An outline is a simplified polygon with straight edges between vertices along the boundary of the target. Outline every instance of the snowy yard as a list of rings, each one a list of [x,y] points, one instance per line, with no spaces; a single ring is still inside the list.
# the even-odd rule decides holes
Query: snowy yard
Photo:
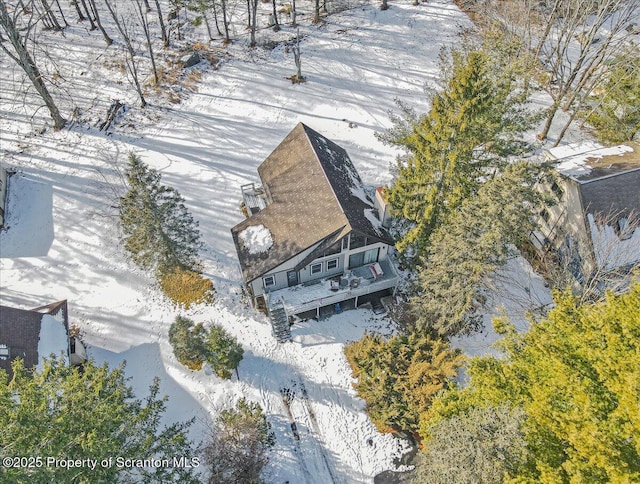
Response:
[[[191,436],[198,442],[216,413],[244,395],[264,407],[278,440],[266,473],[273,482],[310,483],[371,482],[376,474],[394,468],[393,460],[408,450],[402,440],[378,433],[364,412],[364,402],[356,396],[342,347],[368,330],[389,331],[389,321],[366,310],[349,311],[320,322],[310,322],[294,325],[292,343],[276,344],[266,317],[251,308],[241,289],[241,277],[230,229],[242,220],[240,185],[258,181],[256,168],[298,122],[305,123],[346,149],[366,185],[386,184],[396,153],[373,136],[390,125],[388,113],[397,97],[423,111],[428,104],[422,86],[436,82],[439,48],[456,42],[460,26],[468,25],[468,19],[449,0],[432,0],[414,7],[406,0],[383,12],[374,5],[359,7],[329,17],[321,28],[303,25],[305,38],[301,45],[305,84],[294,85],[286,78],[296,72],[292,55],[281,46],[271,50],[257,49],[252,56],[240,55],[243,46],[233,46],[235,55],[218,70],[204,73],[198,90],[183,103],[167,107],[151,104],[144,113],[134,106],[122,126],[110,137],[87,125],[72,125],[67,131],[38,133],[46,119],[43,109],[36,111],[22,107],[22,74],[4,57],[0,58],[2,93],[0,100],[0,162],[18,172],[10,178],[7,226],[0,234],[0,303],[26,309],[68,298],[71,323],[80,326],[91,357],[114,366],[126,360],[132,386],[143,397],[154,376],[162,378],[161,393],[169,395],[168,420],[197,418]],[[151,275],[136,268],[120,246],[114,203],[123,190],[119,176],[131,150],[163,175],[163,182],[182,193],[203,234],[205,275],[212,279],[217,292],[216,303],[186,312],[175,310],[158,289]],[[224,381],[207,371],[191,372],[176,361],[168,342],[168,327],[179,313],[206,323],[221,324],[241,342],[246,352],[239,368],[240,380]],[[65,40],[75,46],[67,58],[90,72],[77,89],[85,95],[85,116],[101,116],[113,97],[125,98],[116,83],[95,88],[91,66],[95,61],[81,46],[88,41],[105,50],[97,34],[88,39],[81,27],[71,26]],[[287,409],[280,390],[286,388],[295,396]],[[289,424],[295,419],[301,438],[296,441]]]

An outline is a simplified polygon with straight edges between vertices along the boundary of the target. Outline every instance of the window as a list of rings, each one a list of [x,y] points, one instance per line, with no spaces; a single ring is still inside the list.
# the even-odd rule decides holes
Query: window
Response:
[[[340,253],[341,251],[341,243],[339,242],[335,244],[324,250],[323,256],[327,256]]]
[[[348,249],[349,245],[349,236],[347,235],[342,238],[342,249],[344,250]]]
[[[350,249],[353,250],[358,248],[363,247],[366,245],[366,237],[363,235],[357,234],[353,232],[352,232],[350,236],[351,240],[350,241]]]
[[[333,270],[337,268],[338,266],[338,259],[327,260],[326,265],[327,271]]]
[[[0,345],[0,359],[2,359],[4,360],[9,358],[10,356],[10,350],[8,346],[4,345]]]
[[[551,189],[554,193],[556,196],[558,200],[562,200],[562,199],[564,192],[562,188],[555,182],[554,182],[551,187]]]
[[[368,264],[372,263],[377,262],[378,258],[378,256],[379,248],[377,248],[368,250],[364,253],[364,264]]]
[[[550,214],[548,210],[547,209],[543,209],[540,213],[541,218],[546,222],[548,222],[550,218]]]
[[[322,271],[322,264],[320,263],[315,263],[310,266],[311,275],[321,273]]]
[[[272,276],[267,276],[263,278],[263,283],[265,288],[275,285],[275,276],[271,275]]]

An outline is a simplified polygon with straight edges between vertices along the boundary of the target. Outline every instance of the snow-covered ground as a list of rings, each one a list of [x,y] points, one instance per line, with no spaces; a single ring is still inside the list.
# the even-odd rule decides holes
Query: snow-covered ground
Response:
[[[81,107],[79,116],[87,122],[57,133],[45,128],[46,114],[18,71],[5,56],[0,58],[2,93],[0,100],[0,162],[18,172],[10,178],[6,228],[0,234],[0,303],[27,309],[63,299],[69,300],[70,322],[81,327],[91,358],[115,366],[125,360],[134,390],[142,397],[155,376],[161,377],[161,392],[169,396],[167,420],[197,418],[191,436],[200,441],[215,414],[244,396],[263,405],[278,439],[267,473],[271,482],[312,483],[370,482],[377,473],[394,468],[393,460],[407,450],[403,441],[375,431],[352,387],[352,377],[342,351],[344,343],[358,339],[365,330],[389,332],[389,321],[366,310],[349,311],[320,322],[301,323],[293,327],[293,342],[280,345],[273,339],[267,319],[252,309],[241,288],[241,277],[230,229],[242,220],[240,185],[258,180],[256,168],[300,120],[345,148],[366,184],[377,185],[390,181],[389,167],[397,154],[373,136],[390,125],[388,115],[397,97],[424,112],[428,102],[422,88],[437,80],[439,48],[455,43],[460,26],[469,26],[468,20],[450,0],[433,0],[413,7],[409,1],[395,2],[384,13],[374,5],[364,5],[332,16],[319,28],[303,21],[302,70],[308,82],[294,85],[286,78],[296,72],[292,55],[283,45],[270,50],[259,48],[247,54],[239,41],[218,70],[204,71],[197,91],[181,104],[154,102],[144,111],[135,108],[135,95],[123,84],[106,82],[114,57],[96,33],[89,34],[83,26],[71,25],[56,48],[66,50],[59,62],[71,65],[65,75],[77,82],[68,92]],[[129,152],[135,152],[183,195],[203,234],[204,274],[213,280],[217,293],[216,303],[185,312],[175,309],[158,290],[151,275],[134,267],[120,245],[115,203],[124,190],[120,177]],[[209,371],[191,372],[176,361],[168,342],[168,327],[179,313],[208,324],[221,324],[241,342],[246,352],[239,368],[239,380],[222,381]],[[123,100],[131,109],[112,135],[107,135],[91,127],[105,112],[113,97]],[[282,397],[282,388],[295,395],[288,408]],[[296,420],[301,440],[294,439],[289,420]],[[67,116],[69,97],[58,97]],[[295,33],[286,25],[283,32]]]

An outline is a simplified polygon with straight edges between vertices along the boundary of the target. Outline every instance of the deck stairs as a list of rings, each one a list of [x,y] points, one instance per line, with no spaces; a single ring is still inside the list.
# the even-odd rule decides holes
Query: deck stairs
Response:
[[[282,343],[291,340],[291,334],[289,322],[282,300],[276,300],[269,305],[269,317],[273,330],[273,332],[278,342]]]

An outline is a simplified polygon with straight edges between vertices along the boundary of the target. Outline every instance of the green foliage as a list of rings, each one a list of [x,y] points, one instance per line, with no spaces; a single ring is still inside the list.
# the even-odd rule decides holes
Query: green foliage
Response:
[[[463,201],[447,224],[436,229],[427,255],[418,270],[417,294],[412,298],[411,303],[417,317],[416,325],[421,331],[431,327],[444,337],[470,331],[477,324],[472,310],[480,305],[478,293],[483,281],[493,271],[505,262],[517,244],[526,239],[535,226],[535,215],[543,202],[541,194],[533,188],[539,177],[537,168],[525,163],[514,163],[492,177],[482,185],[476,196]]]
[[[346,345],[344,350],[348,361],[358,382],[354,384],[359,396],[366,401],[368,415],[379,430],[384,432],[406,430],[413,432],[417,431],[420,415],[427,411],[435,394],[440,390],[446,387],[450,378],[454,377],[463,360],[458,350],[452,350],[447,342],[424,335],[411,334],[394,336],[387,340],[378,335],[367,334],[360,340]]]
[[[196,304],[213,302],[215,291],[211,280],[194,271],[184,269],[177,267],[170,271],[162,274],[159,277],[160,286],[164,293],[177,305],[181,305],[187,309]]]
[[[243,349],[236,339],[220,326],[214,325],[210,330],[207,339],[207,345],[208,349],[207,360],[217,375],[222,378],[231,378],[231,372],[237,368],[243,356]]]
[[[171,326],[169,332],[169,341],[176,357],[182,364],[193,370],[200,370],[209,353],[206,341],[207,333],[202,323],[195,324],[192,320],[179,316]]]
[[[506,354],[501,360],[485,357],[472,360],[469,368],[470,382],[466,389],[450,391],[435,402],[421,428],[428,429],[431,424],[474,407],[485,407],[502,403],[525,410],[526,420],[523,428],[529,452],[527,463],[519,468],[515,479],[549,483],[588,482],[640,482],[640,313],[640,284],[636,280],[628,293],[620,295],[609,294],[604,301],[578,306],[574,297],[568,293],[556,296],[556,307],[543,322],[534,325],[525,336],[509,329],[501,345]],[[508,329],[508,325],[502,321],[502,328]]]
[[[601,85],[595,90],[598,94],[592,97],[596,106],[584,114],[586,121],[594,127],[599,138],[605,143],[620,143],[634,140],[640,131],[640,50],[637,46],[627,50],[624,54],[615,59],[613,64]]]
[[[510,71],[501,61],[478,49],[451,50],[450,58],[441,57],[445,86],[442,91],[431,96],[431,110],[419,118],[409,107],[401,105],[403,116],[393,118],[394,126],[382,139],[387,142],[405,148],[409,156],[398,162],[398,174],[389,192],[389,200],[396,215],[402,217],[408,222],[397,245],[408,256],[425,256],[433,230],[446,223],[464,200],[476,194],[489,168],[501,165],[504,156],[518,151],[516,136],[529,126],[531,118],[525,111],[526,92],[518,90]]]
[[[16,360],[13,367],[14,376],[10,383],[0,374],[0,457],[42,457],[43,465],[30,467],[0,468],[0,482],[72,482],[83,483],[127,481],[162,482],[198,482],[190,469],[174,467],[146,468],[120,468],[115,465],[115,458],[147,459],[152,458],[172,460],[174,456],[192,457],[192,449],[185,433],[191,422],[175,424],[161,429],[160,422],[165,410],[166,398],[158,398],[159,380],[155,379],[145,400],[137,399],[127,384],[123,365],[112,371],[105,365],[99,367],[89,360],[82,369],[70,367],[57,360],[48,361],[41,372],[32,372],[25,369],[21,360]],[[58,459],[94,459],[99,463],[104,459],[114,458],[114,466],[97,465],[93,470],[88,466],[70,468],[54,464],[46,465],[46,457]]]
[[[243,356],[243,348],[232,335],[219,325],[214,325],[208,332],[201,323],[196,324],[191,320],[184,317],[177,317],[175,321],[171,326],[169,332],[169,341],[179,362],[193,370],[200,370],[205,361],[210,364],[217,375],[222,378],[231,378],[231,372],[237,368]]]
[[[230,484],[256,484],[260,482],[260,473],[262,469],[268,462],[268,451],[276,444],[275,435],[260,406],[256,403],[248,402],[243,398],[237,402],[235,408],[222,411],[212,430],[210,440],[204,448],[204,457],[211,470],[209,482],[215,484],[223,482]]]
[[[177,191],[160,183],[161,176],[157,171],[150,169],[135,155],[131,154],[129,158],[129,165],[125,175],[130,189],[121,199],[120,216],[123,228],[125,248],[130,252],[133,259],[140,267],[155,269],[159,275],[177,268],[193,270],[199,266],[198,251],[201,246],[200,234],[197,229],[198,224],[185,207],[184,200]]]
[[[526,450],[526,443],[521,427],[524,420],[524,412],[520,409],[510,409],[504,405],[500,407],[473,408],[467,413],[463,413],[440,421],[429,428],[428,439],[423,442],[424,451],[419,454],[414,482],[434,484],[501,484],[506,477],[514,475],[521,463],[525,460]]]

